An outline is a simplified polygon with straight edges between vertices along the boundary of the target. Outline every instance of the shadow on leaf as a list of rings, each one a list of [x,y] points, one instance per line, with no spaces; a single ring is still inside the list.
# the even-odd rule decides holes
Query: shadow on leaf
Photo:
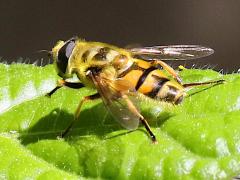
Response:
[[[69,132],[64,139],[68,141],[76,136],[82,136],[95,135],[101,138],[104,138],[106,134],[111,133],[111,132],[124,129],[120,124],[115,121],[113,117],[109,114],[105,108],[102,103],[100,103],[90,108],[82,110],[80,116],[79,120],[75,122],[72,128]],[[74,118],[73,114],[61,109],[57,108],[50,113],[46,116],[41,118],[34,126],[27,130],[21,133],[20,139],[24,145],[36,142],[40,140],[47,139],[58,139],[58,137],[68,126],[72,122]],[[166,120],[172,116],[169,112],[163,112],[156,118],[159,120],[154,120],[154,115],[153,115],[146,111],[143,111],[143,115],[148,119],[152,119],[148,121],[151,127],[160,127]],[[126,133],[121,133],[122,135],[133,131],[126,131]]]

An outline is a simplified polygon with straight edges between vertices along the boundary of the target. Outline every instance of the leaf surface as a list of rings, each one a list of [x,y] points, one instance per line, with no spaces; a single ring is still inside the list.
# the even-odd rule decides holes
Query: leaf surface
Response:
[[[80,118],[66,138],[59,140],[58,135],[64,130],[73,119],[74,112],[81,98],[94,93],[94,90],[83,88],[79,90],[64,88],[59,90],[49,98],[44,95],[55,87],[58,78],[52,65],[38,67],[31,65],[19,64],[5,65],[0,63],[0,124],[0,153],[1,159],[4,163],[0,163],[0,177],[6,177],[14,179],[19,179],[30,177],[34,179],[59,178],[65,177],[69,179],[79,178],[122,179],[228,179],[239,174],[240,170],[240,76],[236,74],[223,75],[211,70],[185,69],[180,74],[185,83],[210,81],[211,80],[225,79],[225,84],[195,88],[189,91],[187,96],[181,105],[173,106],[150,100],[140,101],[142,113],[149,122],[158,140],[158,145],[152,144],[143,126],[135,131],[130,132],[122,128],[105,109],[100,100],[85,104],[81,113]]]

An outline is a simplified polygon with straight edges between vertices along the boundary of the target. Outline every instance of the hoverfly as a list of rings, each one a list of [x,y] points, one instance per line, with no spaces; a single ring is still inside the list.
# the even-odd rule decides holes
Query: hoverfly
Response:
[[[59,41],[53,48],[51,52],[58,74],[62,79],[58,82],[58,86],[49,93],[49,95],[53,94],[56,90],[64,86],[72,88],[77,88],[87,87],[96,89],[97,93],[83,98],[80,102],[76,110],[74,119],[62,134],[62,138],[68,133],[74,123],[79,117],[82,105],[87,101],[101,98],[107,109],[122,126],[128,129],[133,130],[137,128],[140,122],[144,125],[153,142],[157,142],[156,138],[147,122],[138,109],[134,99],[140,94],[156,100],[168,102],[174,104],[180,104],[186,94],[185,89],[186,87],[210,84],[215,83],[220,83],[224,80],[200,83],[182,84],[181,79],[175,70],[161,60],[186,60],[199,58],[211,55],[214,51],[210,48],[204,47],[197,45],[185,45],[159,46],[125,49],[104,43],[98,42],[87,42],[76,37],[65,41]],[[74,75],[75,73],[80,81],[75,83],[66,80]]]

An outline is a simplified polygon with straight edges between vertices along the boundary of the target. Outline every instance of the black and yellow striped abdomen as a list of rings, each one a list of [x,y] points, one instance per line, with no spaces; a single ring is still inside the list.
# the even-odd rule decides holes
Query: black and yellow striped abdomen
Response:
[[[168,102],[176,104],[178,104],[182,101],[184,94],[185,94],[184,89],[181,85],[173,80],[170,80],[168,76],[161,70],[157,67],[152,65],[152,64],[142,60],[135,60],[133,64],[130,67],[120,74],[119,73],[119,78],[121,78],[127,81],[128,82],[132,83],[132,86],[139,92],[151,98]]]

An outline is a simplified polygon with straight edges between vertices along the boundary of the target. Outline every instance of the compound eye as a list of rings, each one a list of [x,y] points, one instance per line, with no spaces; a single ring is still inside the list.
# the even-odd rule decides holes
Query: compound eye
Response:
[[[58,52],[57,60],[56,63],[59,70],[61,74],[65,74],[67,69],[68,63],[68,61],[70,57],[75,46],[75,40],[77,39],[71,39],[67,41],[66,41],[64,45],[62,46]]]

